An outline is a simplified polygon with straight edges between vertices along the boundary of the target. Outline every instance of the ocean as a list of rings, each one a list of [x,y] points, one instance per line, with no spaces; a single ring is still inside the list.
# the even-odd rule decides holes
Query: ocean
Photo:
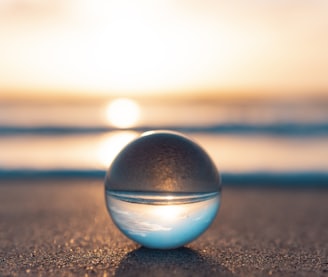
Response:
[[[118,126],[109,116],[110,101],[50,102],[0,102],[0,178],[34,178],[41,177],[54,178],[61,177],[104,178],[106,171],[117,154],[125,145],[145,131],[162,129],[180,131],[197,142],[206,150],[216,165],[222,177],[223,185],[256,186],[301,186],[306,187],[321,186],[328,187],[328,101],[274,101],[221,101],[149,101],[134,102],[138,107],[138,115],[134,114],[134,122],[128,126]],[[121,118],[131,115],[129,108],[122,106],[115,116]]]

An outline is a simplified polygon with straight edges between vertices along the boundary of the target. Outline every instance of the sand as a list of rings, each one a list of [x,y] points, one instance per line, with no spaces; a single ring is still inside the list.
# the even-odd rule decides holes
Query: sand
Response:
[[[224,188],[221,208],[215,221],[208,231],[195,241],[180,249],[163,251],[145,249],[124,237],[113,224],[106,210],[101,180],[59,180],[32,180],[0,181],[0,276],[161,276],[328,276],[328,190],[290,189]]]

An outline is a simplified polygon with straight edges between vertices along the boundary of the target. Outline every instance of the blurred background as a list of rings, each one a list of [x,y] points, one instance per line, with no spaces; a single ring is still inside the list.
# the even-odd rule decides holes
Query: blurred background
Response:
[[[328,2],[323,0],[305,0],[275,1],[271,0],[229,1],[180,1],[30,0],[1,0],[0,8],[0,178],[75,176],[104,178],[105,171],[117,153],[130,141],[144,131],[155,129],[167,129],[181,131],[202,145],[216,163],[225,184],[328,186]]]

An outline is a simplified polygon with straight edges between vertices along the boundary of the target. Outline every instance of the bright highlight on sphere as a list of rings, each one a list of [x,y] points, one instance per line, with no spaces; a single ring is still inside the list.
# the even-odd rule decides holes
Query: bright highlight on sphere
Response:
[[[137,102],[130,99],[124,98],[120,98],[112,101],[109,104],[106,111],[107,118],[110,123],[116,127],[121,128],[126,128],[134,126],[138,121],[140,117],[140,108]]]

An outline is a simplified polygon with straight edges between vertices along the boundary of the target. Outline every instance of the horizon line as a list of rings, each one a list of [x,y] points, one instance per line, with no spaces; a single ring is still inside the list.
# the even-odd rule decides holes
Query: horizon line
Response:
[[[221,178],[222,179],[221,184],[224,188],[225,186],[254,187],[277,187],[294,188],[298,187],[307,188],[328,188],[328,171],[322,171],[311,170],[307,171],[288,171],[284,172],[280,171],[276,172],[274,171],[260,171],[238,172],[220,172]],[[22,168],[6,169],[0,168],[0,180],[42,179],[43,178],[61,179],[65,178],[78,179],[84,178],[93,179],[105,179],[106,170],[94,169],[48,169],[44,170],[36,169],[20,169]]]
[[[299,92],[299,93],[294,92],[280,91],[279,93],[268,90],[227,90],[221,89],[211,90],[207,89],[201,90],[202,89],[179,91],[173,91],[161,92],[155,91],[152,93],[148,92],[142,93],[131,93],[99,92],[92,93],[91,91],[54,90],[50,89],[40,90],[30,90],[32,89],[22,90],[0,89],[1,95],[0,103],[8,102],[10,103],[17,102],[31,103],[64,102],[79,102],[77,103],[108,101],[119,98],[127,98],[142,102],[161,102],[163,101],[176,103],[183,102],[191,103],[196,102],[218,102],[233,103],[254,101],[259,102],[328,102],[328,91]]]

